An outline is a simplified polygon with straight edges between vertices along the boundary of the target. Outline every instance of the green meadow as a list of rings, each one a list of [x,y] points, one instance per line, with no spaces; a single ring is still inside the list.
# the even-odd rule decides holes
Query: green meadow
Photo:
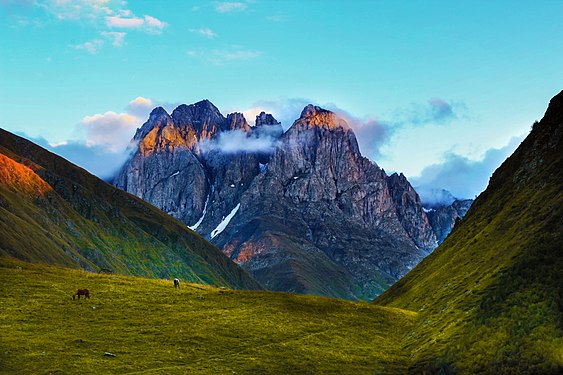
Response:
[[[95,374],[106,373],[119,374],[254,373],[337,373],[364,374],[405,372],[408,360],[400,346],[401,339],[413,324],[417,313],[400,309],[319,297],[260,291],[236,291],[195,284],[182,283],[179,289],[174,289],[172,281],[114,275],[103,275],[52,266],[25,263],[7,258],[0,258],[0,370],[6,374]],[[71,295],[79,288],[89,288],[91,299],[72,300]]]

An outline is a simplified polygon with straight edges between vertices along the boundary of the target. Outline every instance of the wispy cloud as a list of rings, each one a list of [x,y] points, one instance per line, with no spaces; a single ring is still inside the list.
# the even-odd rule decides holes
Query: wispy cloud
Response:
[[[101,35],[110,40],[113,46],[118,48],[123,46],[124,44],[124,39],[126,35],[126,32],[121,32],[112,31],[108,32],[101,32]]]
[[[214,5],[215,10],[220,13],[227,13],[241,11],[245,10],[247,8],[247,4],[242,2],[216,2]]]
[[[264,133],[259,136],[253,135],[250,136],[245,132],[241,130],[234,130],[220,133],[218,137],[210,140],[205,140],[200,143],[200,149],[204,152],[217,151],[228,154],[243,152],[259,152],[268,153],[273,151],[277,144],[277,140],[270,134]]]
[[[138,117],[147,117],[151,110],[156,106],[152,99],[139,96],[129,102],[125,109],[127,113],[134,115]]]
[[[91,54],[97,54],[102,47],[104,43],[103,40],[97,39],[94,40],[85,42],[85,43],[80,44],[76,45],[71,45],[71,47],[76,49],[79,50],[83,50]]]
[[[113,28],[136,29],[144,31],[150,33],[161,33],[162,31],[168,24],[154,17],[146,15],[142,17],[129,16],[125,17],[121,15],[111,16],[106,17],[106,23],[108,27]]]
[[[442,163],[434,164],[424,168],[419,176],[413,177],[410,180],[419,193],[423,202],[434,203],[433,200],[432,192],[444,189],[452,193],[456,198],[473,198],[484,190],[488,183],[490,177],[494,171],[507,157],[513,153],[525,136],[513,137],[506,146],[498,149],[494,148],[488,149],[481,160],[472,160],[464,156],[449,152],[444,154]]]
[[[44,0],[42,1],[34,1],[33,5],[43,9],[46,12],[61,21],[71,21],[89,25],[99,30],[102,35],[113,38],[112,44],[117,47],[123,46],[123,39],[126,34],[118,34],[110,29],[127,29],[140,31],[155,34],[160,34],[169,24],[151,15],[136,16],[130,9],[127,9],[127,2],[116,0]]]
[[[190,32],[204,37],[210,39],[211,39],[217,36],[217,35],[212,29],[205,27],[203,28],[193,29],[189,29]]]
[[[106,0],[47,0],[43,1],[36,1],[34,4],[44,9],[49,13],[53,15],[60,20],[71,20],[75,21],[83,19],[90,20],[95,20],[96,18],[112,14],[118,11],[122,5],[118,2]]]
[[[197,58],[201,58],[206,60],[215,65],[224,65],[232,62],[248,60],[254,59],[259,57],[263,54],[261,51],[253,50],[246,50],[238,47],[234,48],[219,50],[220,49],[206,50],[190,50],[186,52],[188,56]]]

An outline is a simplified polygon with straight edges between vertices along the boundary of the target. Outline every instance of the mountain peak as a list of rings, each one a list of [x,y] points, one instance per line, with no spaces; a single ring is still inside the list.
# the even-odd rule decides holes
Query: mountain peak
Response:
[[[154,128],[163,127],[172,119],[168,113],[164,108],[159,106],[153,109],[150,114],[148,119],[137,131],[134,137],[135,140],[139,140],[144,138],[147,134],[153,130]]]
[[[177,125],[192,125],[206,123],[222,123],[225,119],[216,106],[208,100],[206,99],[190,105],[182,104],[175,109],[172,113],[172,118]]]
[[[218,108],[210,101],[208,99],[204,99],[200,101],[193,104],[193,106],[197,108],[208,109],[215,112],[219,112]]]
[[[313,104],[309,104],[302,110],[301,115],[300,117],[303,118],[320,115],[321,114],[332,114],[334,113],[330,111],[314,105]]]
[[[329,128],[340,128],[349,129],[349,127],[345,120],[339,117],[333,112],[311,104],[309,104],[302,110],[300,118],[296,121],[303,122],[313,127]]]
[[[239,112],[235,112],[228,115],[227,116],[226,129],[224,130],[241,130],[247,132],[251,131],[250,127],[244,116],[244,114]]]
[[[151,112],[148,119],[156,120],[161,117],[164,116],[169,117],[169,116],[168,112],[162,107],[161,106],[154,108]]]
[[[263,111],[258,115],[256,117],[255,126],[258,127],[258,126],[267,125],[280,125],[281,123],[274,118],[272,114],[267,114]]]

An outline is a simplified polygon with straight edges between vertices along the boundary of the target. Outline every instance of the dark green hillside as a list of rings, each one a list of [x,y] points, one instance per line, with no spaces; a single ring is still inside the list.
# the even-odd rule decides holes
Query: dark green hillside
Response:
[[[543,119],[534,125],[530,134],[515,152],[493,175],[486,191],[479,196],[466,216],[442,245],[411,272],[374,302],[419,312],[417,323],[405,343],[405,348],[413,359],[411,372],[477,373],[513,374],[518,373],[563,373],[563,162],[563,92],[553,98]]]
[[[404,373],[408,359],[400,350],[400,340],[404,332],[410,329],[416,314],[398,309],[312,296],[256,291],[233,291],[185,283],[175,290],[169,281],[87,273],[83,271],[21,262],[0,257],[0,373],[5,374],[236,374],[353,374]],[[92,298],[72,301],[70,297],[74,289],[90,288]],[[116,357],[104,356],[105,352],[111,352]]]
[[[82,268],[92,271],[108,269],[116,273],[161,278],[178,277],[189,281],[208,283],[236,288],[261,288],[257,283],[216,248],[178,221],[132,195],[115,188],[76,166],[24,139],[0,129],[0,255],[7,255],[30,262],[38,262]]]

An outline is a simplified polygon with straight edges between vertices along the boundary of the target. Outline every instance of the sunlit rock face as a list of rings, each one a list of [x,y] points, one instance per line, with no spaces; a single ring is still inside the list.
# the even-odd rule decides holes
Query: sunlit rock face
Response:
[[[269,289],[347,298],[373,298],[417,264],[438,242],[416,193],[403,175],[388,175],[373,162],[361,155],[354,133],[345,121],[331,112],[312,105],[305,107],[300,116],[285,133],[273,116],[263,113],[257,116],[255,127],[249,126],[242,114],[235,113],[224,118],[210,102],[204,101],[189,106],[181,105],[170,116],[157,110],[134,136],[139,148],[116,178],[116,185],[137,195],[183,221],[219,247]],[[233,139],[239,141],[240,149],[231,145]]]

